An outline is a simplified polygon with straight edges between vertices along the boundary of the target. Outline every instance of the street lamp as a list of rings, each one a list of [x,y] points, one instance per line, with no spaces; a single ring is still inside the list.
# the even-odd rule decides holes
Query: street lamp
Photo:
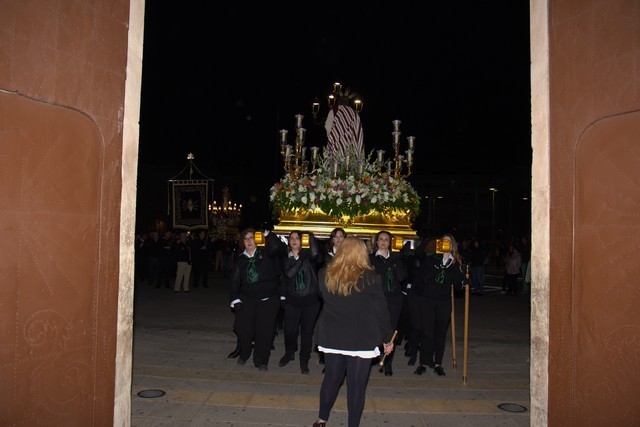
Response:
[[[498,190],[494,187],[489,188],[489,189],[492,193],[492,241],[495,241],[495,194]]]

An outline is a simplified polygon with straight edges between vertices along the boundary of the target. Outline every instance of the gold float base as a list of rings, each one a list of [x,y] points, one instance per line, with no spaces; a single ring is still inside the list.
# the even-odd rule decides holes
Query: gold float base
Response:
[[[383,230],[390,232],[395,237],[413,241],[417,239],[417,232],[411,228],[410,217],[409,213],[398,211],[387,213],[374,212],[366,215],[353,218],[344,218],[342,222],[317,209],[313,211],[288,211],[280,213],[279,223],[274,226],[274,232],[280,235],[288,235],[291,231],[296,230],[306,233],[312,233],[319,238],[328,238],[332,230],[337,227],[342,227],[349,236],[368,238]]]

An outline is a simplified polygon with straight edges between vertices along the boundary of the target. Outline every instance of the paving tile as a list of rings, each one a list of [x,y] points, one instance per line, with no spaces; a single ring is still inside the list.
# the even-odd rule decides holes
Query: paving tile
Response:
[[[136,427],[179,426],[232,426],[239,427],[311,425],[317,416],[323,365],[317,364],[317,354],[312,355],[309,375],[300,374],[298,359],[281,368],[276,365],[284,347],[282,330],[276,337],[268,372],[259,372],[249,360],[244,367],[226,356],[235,346],[235,336],[232,331],[233,317],[226,305],[226,284],[212,273],[214,286],[198,290],[198,298],[178,300],[155,289],[136,289],[136,305],[134,309],[134,340],[131,425]],[[499,403],[510,402],[530,406],[528,305],[514,306],[518,301],[489,296],[480,301],[471,331],[465,381],[461,327],[456,323],[456,366],[454,370],[450,337],[444,354],[446,377],[439,377],[429,370],[422,377],[414,376],[415,366],[408,366],[404,353],[398,352],[393,360],[394,376],[383,376],[376,364],[372,366],[361,425],[382,427],[439,426],[507,426],[522,427],[529,425],[529,413],[508,413],[496,408]],[[346,385],[340,390],[330,418],[330,426],[347,426]],[[138,391],[153,388],[163,389],[168,394],[156,399],[144,399],[135,395]]]

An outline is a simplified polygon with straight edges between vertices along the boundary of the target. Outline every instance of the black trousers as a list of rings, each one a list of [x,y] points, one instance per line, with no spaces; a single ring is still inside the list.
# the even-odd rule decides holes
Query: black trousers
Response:
[[[193,259],[191,278],[192,276],[192,284],[194,288],[201,284],[205,287],[209,286],[208,285],[208,259],[204,258],[200,259]]]
[[[432,300],[418,296],[414,296],[416,304],[414,308],[416,320],[414,327],[418,329],[420,333],[420,342],[419,357],[420,365],[441,365],[443,358],[447,334],[451,318],[452,303],[450,299],[440,300]]]
[[[411,330],[411,321],[409,303],[409,295],[403,295],[403,300],[401,312],[397,327],[398,331],[398,342],[401,343],[403,339],[407,339],[409,341]]]
[[[515,295],[517,294],[518,288],[518,282],[519,274],[506,274],[506,281],[508,290],[510,294]]]
[[[414,294],[409,294],[405,302],[408,306],[410,321],[410,325],[408,339],[408,350],[411,356],[417,356],[420,347],[421,337],[420,322],[421,322],[419,297]]]
[[[361,416],[364,408],[366,388],[372,363],[371,359],[367,359],[337,354],[325,353],[325,372],[320,391],[320,402],[319,419],[328,420],[332,408],[334,404],[342,382],[346,375],[347,385],[348,427],[359,427]]]
[[[393,330],[397,330],[400,319],[404,299],[404,295],[400,293],[401,294],[386,295],[387,306],[389,311],[390,316],[391,326]],[[385,366],[390,369],[393,358],[395,351],[395,346],[394,351],[386,357],[385,362]],[[381,348],[381,353],[383,350]]]
[[[284,314],[285,353],[292,354],[296,352],[298,348],[298,331],[300,335],[300,360],[309,360],[312,348],[313,336],[315,324],[320,308],[320,301],[316,303],[308,306],[299,306],[285,303]]]
[[[264,301],[260,300],[243,300],[243,310],[236,312],[235,327],[241,351],[239,357],[244,360],[248,359],[252,351],[252,341],[254,342],[253,349],[253,361],[255,366],[268,365],[271,351],[271,347],[277,313],[280,307],[280,302],[278,296],[273,296]]]

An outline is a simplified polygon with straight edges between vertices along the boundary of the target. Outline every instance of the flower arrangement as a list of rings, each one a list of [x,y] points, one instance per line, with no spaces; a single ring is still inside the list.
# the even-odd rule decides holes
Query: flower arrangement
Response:
[[[369,214],[374,212],[387,213],[394,211],[406,212],[411,216],[418,216],[420,207],[420,197],[411,185],[404,178],[395,178],[387,174],[379,174],[375,165],[365,161],[358,176],[343,170],[337,174],[327,173],[326,169],[320,169],[314,173],[305,175],[297,179],[293,179],[290,174],[286,174],[282,179],[270,188],[270,202],[273,213],[277,216],[279,212],[288,211],[311,211],[319,209],[328,215],[339,220],[345,217],[352,218]]]

